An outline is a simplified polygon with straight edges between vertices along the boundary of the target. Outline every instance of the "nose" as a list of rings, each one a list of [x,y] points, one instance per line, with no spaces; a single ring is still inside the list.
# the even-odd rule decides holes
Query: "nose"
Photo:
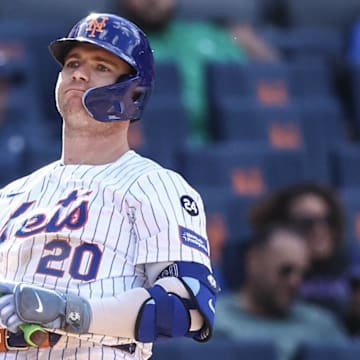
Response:
[[[79,80],[87,82],[89,81],[89,74],[85,67],[84,66],[76,68],[73,72],[72,77],[73,80]]]

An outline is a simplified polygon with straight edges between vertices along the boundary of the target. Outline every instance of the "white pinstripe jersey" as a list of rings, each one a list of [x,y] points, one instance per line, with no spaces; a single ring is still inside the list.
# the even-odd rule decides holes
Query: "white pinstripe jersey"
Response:
[[[203,203],[199,194],[177,173],[162,167],[130,150],[114,163],[96,166],[82,165],[64,165],[58,161],[10,184],[0,191],[0,278],[31,283],[64,292],[70,291],[86,298],[110,297],[136,287],[149,286],[145,270],[145,263],[175,261],[179,260],[199,262],[210,268],[209,252]],[[113,358],[88,353],[91,342],[108,345],[133,342],[133,339],[95,336],[90,334],[70,341],[65,339],[52,349],[43,349],[44,355],[59,348],[57,358],[65,358],[61,353],[66,346],[71,353],[69,358],[74,359],[74,351],[78,359]],[[138,359],[146,359],[151,352],[151,345],[138,344]],[[106,347],[94,346],[97,352],[101,354]],[[81,348],[85,348],[83,357]]]

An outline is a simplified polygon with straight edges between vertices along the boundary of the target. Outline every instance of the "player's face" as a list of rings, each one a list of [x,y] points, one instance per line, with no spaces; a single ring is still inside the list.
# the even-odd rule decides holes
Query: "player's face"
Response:
[[[111,53],[99,47],[89,44],[80,44],[70,50],[66,57],[62,71],[59,75],[56,87],[56,101],[58,109],[65,121],[69,121],[72,118],[76,118],[76,122],[79,126],[81,121],[92,120],[83,106],[82,101],[83,94],[90,88],[104,86],[112,84],[116,82],[119,76],[131,73],[131,69],[129,65]]]

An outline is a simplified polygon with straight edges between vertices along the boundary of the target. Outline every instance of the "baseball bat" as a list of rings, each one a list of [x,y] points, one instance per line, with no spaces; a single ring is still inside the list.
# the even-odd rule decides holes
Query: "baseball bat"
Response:
[[[42,345],[47,339],[47,332],[41,325],[35,324],[24,323],[19,326],[21,330],[22,330],[24,334],[24,338],[28,345],[32,346],[33,347],[38,347]]]
[[[27,344],[33,347],[37,347],[43,344],[47,339],[47,332],[41,325],[35,324],[24,323],[19,326],[19,328],[23,331],[25,342],[26,340]],[[0,297],[4,294],[0,293]]]

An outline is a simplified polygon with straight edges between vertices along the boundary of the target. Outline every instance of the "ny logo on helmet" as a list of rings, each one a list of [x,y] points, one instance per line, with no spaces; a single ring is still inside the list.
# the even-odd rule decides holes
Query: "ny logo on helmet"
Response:
[[[96,32],[101,33],[106,26],[106,25],[108,18],[109,17],[101,16],[103,17],[99,17],[103,20],[99,21],[99,18],[95,18],[88,21],[88,23],[86,31],[89,32],[88,37],[96,37]]]

